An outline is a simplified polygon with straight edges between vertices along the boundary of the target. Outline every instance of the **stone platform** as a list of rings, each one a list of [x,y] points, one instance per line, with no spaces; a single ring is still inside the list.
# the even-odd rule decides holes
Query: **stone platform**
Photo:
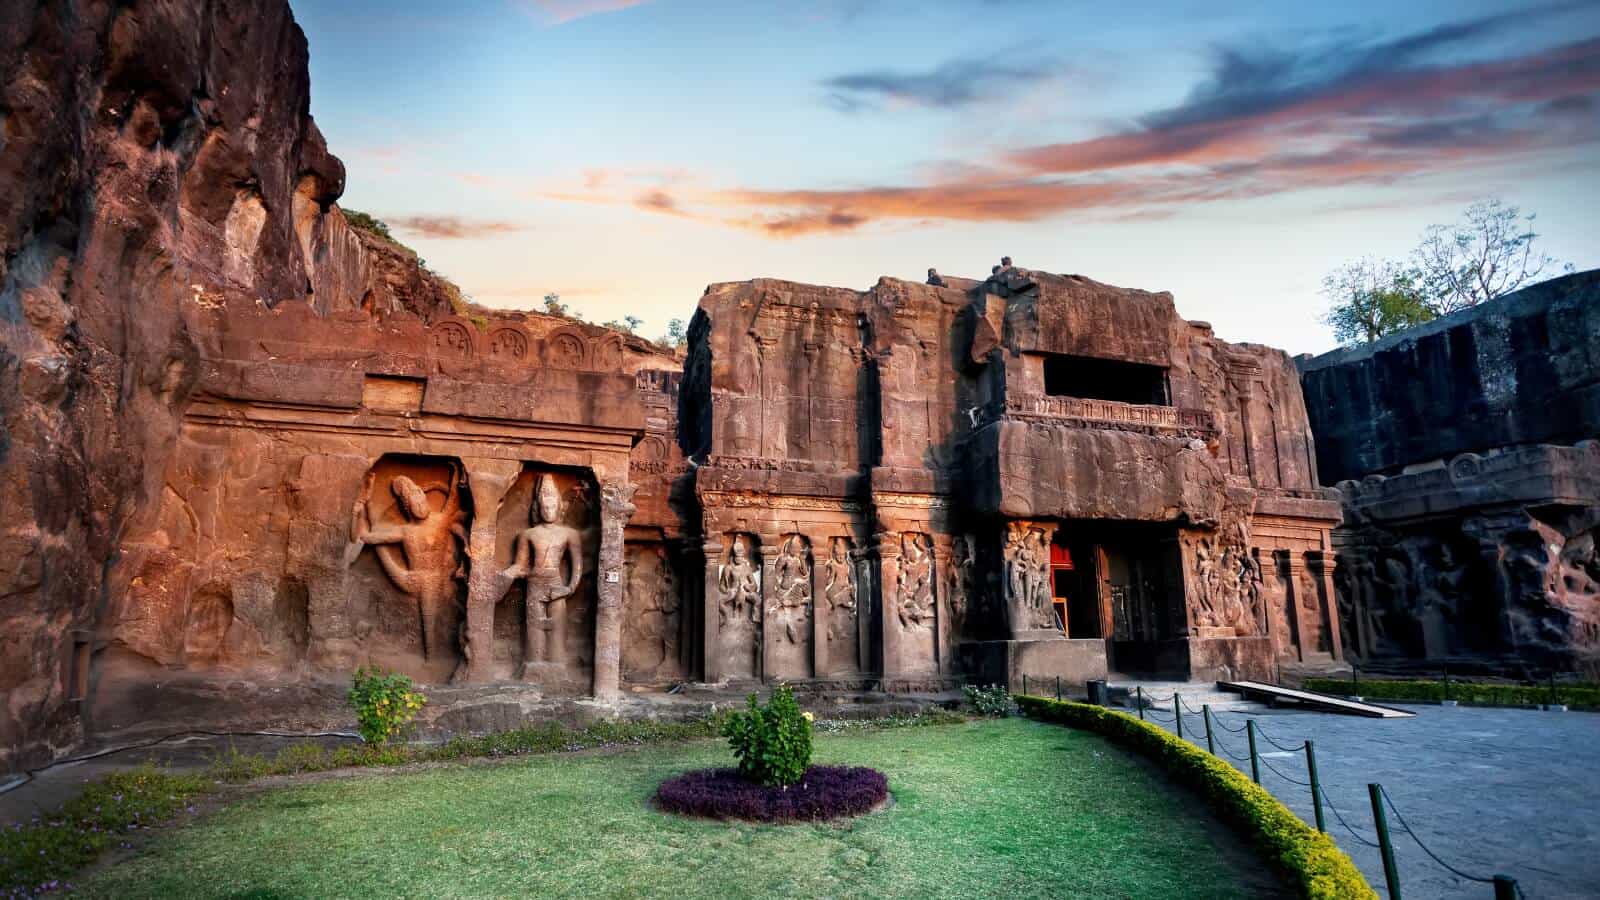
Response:
[[[1034,684],[1053,683],[1056,677],[1080,690],[1087,680],[1105,678],[1107,674],[1106,642],[1101,639],[1072,639],[1058,638],[1054,640],[1006,640],[962,643],[958,648],[963,670],[970,673],[970,681],[981,684],[1005,684],[1013,693],[1022,691],[1024,677]]]

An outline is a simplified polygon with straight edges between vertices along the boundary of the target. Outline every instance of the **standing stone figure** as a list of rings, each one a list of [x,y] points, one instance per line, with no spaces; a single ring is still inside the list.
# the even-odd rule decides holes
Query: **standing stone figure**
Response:
[[[897,604],[898,616],[902,627],[908,630],[916,628],[930,629],[933,624],[932,566],[926,536],[914,533],[904,536],[903,552],[897,577]]]
[[[832,645],[843,641],[850,649],[849,660],[855,665],[857,635],[855,624],[857,606],[855,568],[850,558],[849,538],[836,537],[831,540],[830,555],[824,564],[824,597],[828,611],[827,638]],[[836,658],[830,650],[830,658]]]
[[[761,601],[760,572],[749,556],[748,546],[744,538],[736,537],[733,542],[728,562],[722,565],[718,575],[718,585],[722,596],[719,606],[719,625],[726,630],[731,620],[736,623],[745,618],[752,623],[759,623],[761,619]]]
[[[950,614],[949,630],[952,640],[958,639],[962,632],[976,587],[976,564],[971,536],[956,535],[952,543],[952,555],[947,576],[947,604]]]
[[[501,573],[508,579],[526,578],[523,680],[527,680],[538,663],[565,661],[566,599],[574,593],[582,576],[581,536],[577,529],[560,523],[561,501],[559,490],[552,475],[540,475],[530,516],[533,525],[516,535],[513,563]],[[562,571],[564,563],[569,573],[564,577]]]
[[[810,633],[803,625],[809,617],[812,597],[811,572],[804,539],[796,535],[792,535],[783,542],[774,570],[773,606],[770,611],[780,618],[784,634],[792,645],[800,643],[802,633]]]
[[[450,640],[443,611],[457,597],[456,579],[464,574],[458,562],[457,541],[467,544],[458,488],[458,474],[453,467],[448,485],[429,485],[445,492],[447,498],[442,510],[434,511],[425,489],[408,476],[398,475],[389,483],[405,524],[373,527],[371,503],[373,475],[369,473],[363,495],[353,510],[352,536],[355,544],[372,546],[386,574],[400,590],[415,599],[418,609],[424,659],[433,659]]]
[[[1050,566],[1049,545],[1043,530],[1031,529],[1027,535],[1029,600],[1034,629],[1059,629],[1060,625],[1055,616],[1054,605],[1054,594]]]

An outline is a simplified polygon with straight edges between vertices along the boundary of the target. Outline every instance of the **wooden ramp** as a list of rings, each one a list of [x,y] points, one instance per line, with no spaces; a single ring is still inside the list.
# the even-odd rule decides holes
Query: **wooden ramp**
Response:
[[[1294,689],[1253,681],[1241,681],[1227,682],[1219,681],[1216,686],[1219,690],[1236,693],[1246,698],[1277,703],[1289,703],[1320,711],[1369,717],[1388,718],[1413,717],[1415,713],[1324,694]]]

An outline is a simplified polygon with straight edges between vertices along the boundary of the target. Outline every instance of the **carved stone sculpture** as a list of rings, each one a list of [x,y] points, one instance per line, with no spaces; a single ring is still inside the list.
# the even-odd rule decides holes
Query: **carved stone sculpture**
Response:
[[[951,555],[946,576],[946,604],[950,614],[949,632],[953,641],[962,634],[976,592],[976,563],[972,537],[965,535],[958,535],[953,538]]]
[[[774,580],[769,621],[790,644],[802,644],[810,633],[809,624],[812,598],[811,575],[808,549],[804,538],[792,534],[784,540],[774,566]]]
[[[658,545],[630,550],[627,560],[627,614],[625,630],[624,665],[628,674],[636,678],[676,674],[680,640],[680,602],[677,579],[665,549]]]
[[[762,615],[761,568],[751,557],[751,539],[745,535],[734,535],[726,560],[719,567],[717,576],[718,648],[723,673],[736,677],[750,677],[760,673],[760,642]]]
[[[389,483],[405,522],[397,525],[374,525],[371,492],[373,476],[369,473],[363,495],[353,510],[352,540],[358,545],[372,546],[386,574],[400,590],[414,599],[417,605],[424,659],[436,657],[450,641],[444,612],[456,597],[456,580],[464,574],[459,563],[458,541],[464,545],[467,541],[459,490],[459,474],[453,467],[448,484],[423,487],[406,475],[398,475]],[[446,498],[442,509],[434,510],[428,496],[428,489],[442,491]]]
[[[902,555],[897,576],[896,610],[902,628],[908,630],[932,630],[934,617],[933,572],[930,546],[926,535],[911,533],[902,538]]]
[[[575,592],[583,572],[581,537],[577,529],[560,523],[561,497],[554,478],[543,474],[539,479],[530,518],[534,524],[516,536],[513,562],[502,574],[511,580],[526,578],[523,679],[528,680],[538,663],[564,662],[566,649],[566,599]]]
[[[831,540],[829,557],[823,564],[823,595],[827,619],[826,639],[829,643],[827,652],[830,662],[853,669],[859,668],[857,602],[858,585],[854,562],[851,557],[851,543],[849,538],[836,537]]]

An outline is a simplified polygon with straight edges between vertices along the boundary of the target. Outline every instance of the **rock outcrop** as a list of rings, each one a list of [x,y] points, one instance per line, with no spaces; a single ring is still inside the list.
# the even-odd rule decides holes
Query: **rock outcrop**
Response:
[[[1364,346],[1301,360],[1302,378],[1324,478],[1339,485],[1347,524],[1335,532],[1343,632],[1351,652],[1368,663],[1462,670],[1478,667],[1526,677],[1546,670],[1600,673],[1600,333],[1600,270],[1560,277]]]
[[[6,503],[0,550],[0,760],[13,765],[74,741],[80,729],[78,706],[87,693],[96,615],[112,601],[108,580],[124,536],[159,507],[168,459],[201,362],[185,316],[196,310],[232,303],[308,303],[319,312],[408,310],[428,318],[450,310],[432,278],[348,226],[334,204],[344,186],[344,167],[328,150],[310,114],[306,40],[283,0],[145,0],[112,4],[47,0],[0,7],[0,478]]]

